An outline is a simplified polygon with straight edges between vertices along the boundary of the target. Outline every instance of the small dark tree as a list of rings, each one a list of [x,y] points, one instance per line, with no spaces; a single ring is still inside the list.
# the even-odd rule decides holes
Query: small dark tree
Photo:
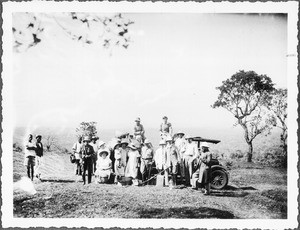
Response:
[[[274,116],[273,125],[281,129],[282,131],[280,136],[281,142],[281,146],[285,154],[287,153],[287,126],[286,122],[287,116],[287,89],[283,89],[281,88],[275,90],[272,95],[272,99],[269,108],[274,114]]]
[[[44,137],[45,143],[46,148],[49,153],[52,149],[52,148],[56,146],[57,142],[57,140],[55,136],[51,134],[47,135]]]
[[[259,75],[252,71],[248,71],[246,72],[242,70],[233,75],[232,77],[222,82],[222,85],[216,88],[220,93],[216,102],[211,106],[214,108],[222,107],[232,113],[237,120],[236,125],[240,125],[244,130],[244,137],[248,145],[247,161],[251,163],[253,152],[253,141],[258,135],[263,133],[268,134],[273,126],[272,123],[273,118],[267,113],[266,107],[271,101],[270,93],[274,90],[271,78],[265,75]]]
[[[81,122],[78,128],[76,128],[76,133],[78,137],[81,136],[81,137],[88,136],[91,138],[91,137],[96,135],[97,133],[97,131],[96,126],[97,122]]]

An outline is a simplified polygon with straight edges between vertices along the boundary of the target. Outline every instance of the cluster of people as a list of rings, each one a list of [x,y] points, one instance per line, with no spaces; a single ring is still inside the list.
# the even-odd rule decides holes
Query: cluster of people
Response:
[[[36,140],[34,143],[33,139],[33,135],[29,134],[25,144],[25,151],[24,164],[27,168],[27,175],[32,181],[35,175],[38,178],[42,177],[41,176],[40,168],[42,163],[43,151],[43,145],[41,141],[42,140],[42,136],[40,135],[36,135]]]
[[[154,170],[156,174],[164,175],[165,186],[173,186],[177,184],[178,176],[181,183],[194,189],[202,186],[204,194],[209,194],[210,166],[211,155],[208,143],[201,143],[201,148],[199,152],[197,145],[191,136],[187,135],[180,131],[173,135],[172,125],[168,122],[168,118],[164,115],[163,122],[160,127],[160,140],[158,149],[154,151],[153,146],[149,140],[145,137],[145,130],[141,122],[140,118],[136,118],[133,134],[125,133],[121,133],[108,143],[102,141],[96,142],[100,139],[96,136],[88,137],[90,136],[80,137],[73,147],[73,153],[75,157],[76,175],[81,175],[85,185],[86,183],[86,170],[88,173],[88,179],[87,183],[91,183],[92,177],[94,174],[96,183],[114,183],[122,185],[125,179],[129,177],[134,185],[138,185],[141,180],[143,185],[148,183],[152,177]]]

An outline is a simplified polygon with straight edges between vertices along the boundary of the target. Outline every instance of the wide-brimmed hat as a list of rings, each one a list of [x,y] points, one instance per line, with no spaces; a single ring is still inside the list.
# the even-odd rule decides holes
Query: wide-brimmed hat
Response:
[[[120,146],[120,143],[118,142],[114,142],[114,144],[113,142],[111,146],[112,148],[113,149],[114,149],[119,146]]]
[[[129,144],[129,140],[124,138],[124,140],[123,138],[120,142],[121,146],[123,144],[127,144],[128,145]]]
[[[162,120],[163,119],[168,119],[168,117],[167,116],[163,116]]]
[[[202,142],[200,146],[203,147],[209,148],[209,143],[205,142]]]
[[[38,138],[42,138],[42,136],[40,135],[36,135],[36,140]]]
[[[137,147],[132,143],[131,143],[127,146],[130,148],[134,150],[137,150]]]
[[[185,135],[185,133],[181,131],[179,131],[175,134],[179,135],[180,134]]]
[[[171,136],[167,136],[165,140],[166,142],[171,141],[173,141],[173,138]]]
[[[83,139],[83,141],[86,141],[90,142],[91,140],[89,136],[85,136]]]
[[[104,149],[100,151],[99,150],[99,155],[102,155],[103,153],[107,153],[108,156],[109,154],[109,149],[106,148]]]
[[[166,141],[164,140],[160,140],[159,145],[165,145],[166,143]]]
[[[98,146],[100,147],[105,144],[105,142],[101,140],[100,139]]]
[[[99,138],[100,137],[94,136],[92,136],[91,140],[98,140]]]
[[[135,119],[135,121],[139,121],[140,122],[141,121],[139,117]]]

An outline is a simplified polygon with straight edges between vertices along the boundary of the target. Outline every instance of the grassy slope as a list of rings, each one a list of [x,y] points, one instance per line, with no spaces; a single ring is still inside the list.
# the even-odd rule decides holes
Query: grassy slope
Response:
[[[51,152],[45,154],[45,164],[42,170],[42,176],[46,182],[34,181],[38,193],[34,196],[30,196],[24,193],[14,192],[14,217],[108,217],[131,218],[250,218],[286,218],[286,171],[263,167],[257,167],[252,164],[248,164],[236,167],[230,171],[230,182],[227,190],[215,191],[208,198],[199,192],[186,188],[180,189],[158,188],[154,186],[136,187],[120,187],[113,185],[100,185],[92,184],[85,186],[73,174],[73,166],[69,161],[68,155]],[[14,181],[18,180],[22,175],[26,175],[25,168],[23,164],[23,153],[14,152]]]

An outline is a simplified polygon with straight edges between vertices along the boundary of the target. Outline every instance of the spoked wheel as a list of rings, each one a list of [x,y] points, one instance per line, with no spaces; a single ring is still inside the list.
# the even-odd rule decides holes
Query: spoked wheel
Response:
[[[213,170],[211,173],[211,188],[213,189],[220,190],[226,187],[228,183],[228,176],[226,172],[222,170]]]

